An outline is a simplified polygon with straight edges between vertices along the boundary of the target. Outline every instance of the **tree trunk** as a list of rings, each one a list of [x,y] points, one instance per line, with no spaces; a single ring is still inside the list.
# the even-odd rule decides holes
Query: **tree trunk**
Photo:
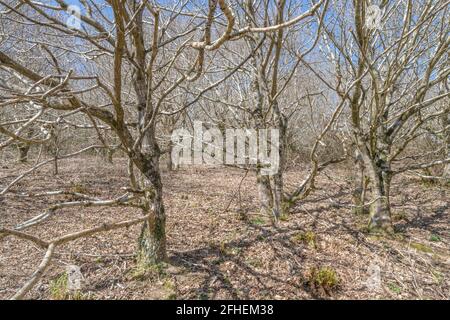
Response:
[[[273,217],[276,223],[278,221],[281,215],[285,214],[284,210],[286,206],[284,205],[283,200],[284,200],[283,191],[284,185],[283,174],[285,162],[285,151],[286,139],[287,121],[285,117],[281,113],[278,107],[278,103],[275,104],[276,116],[276,120],[279,133],[278,150],[274,150],[272,147],[276,145],[275,141],[271,141],[272,149],[271,147],[271,152],[278,152],[279,162],[278,166],[278,170],[273,177],[274,184],[273,195],[273,201],[274,205],[273,210]]]
[[[143,22],[143,10],[139,10],[134,18],[134,34],[133,39],[134,43],[136,67],[134,74],[132,83],[136,94],[138,115],[139,133],[144,135],[142,141],[141,150],[138,154],[132,155],[134,163],[144,177],[144,182],[142,186],[145,191],[145,200],[147,209],[147,213],[151,214],[149,219],[143,225],[138,242],[138,256],[141,262],[148,264],[155,264],[167,260],[165,223],[166,219],[163,201],[163,190],[160,172],[159,162],[161,153],[156,138],[155,111],[152,106],[152,78],[148,76],[146,56],[144,40]]]
[[[59,147],[60,149],[59,140],[59,132],[56,127],[52,126],[52,138],[50,146],[51,150],[51,154],[52,153],[54,157],[54,162],[53,160],[54,166],[54,172],[53,172],[55,176],[58,175],[59,171],[58,165]]]
[[[166,219],[163,198],[163,188],[161,178],[159,163],[161,153],[158,145],[156,141],[153,128],[149,130],[144,139],[144,159],[140,159],[145,163],[140,169],[144,176],[144,184],[146,208],[147,213],[151,214],[147,222],[143,225],[139,239],[139,261],[149,265],[167,261],[166,244],[166,236],[165,225]]]
[[[362,214],[366,213],[365,202],[366,192],[369,181],[368,177],[366,176],[366,172],[362,155],[356,148],[353,159],[356,170],[354,177],[354,189],[352,193],[353,204],[354,206],[353,213],[358,214]]]
[[[20,142],[17,144],[19,154],[18,155],[18,162],[24,163],[28,161],[28,154],[31,147],[30,143]],[[34,131],[32,127],[27,133],[26,136],[27,138],[31,139],[34,133]]]
[[[447,112],[443,114],[442,119],[442,125],[444,132],[444,144],[445,156],[446,158],[450,158],[450,112],[448,109]],[[446,182],[450,182],[450,163],[445,165],[443,173],[443,177],[448,179]]]
[[[57,155],[55,155],[54,160],[54,171],[53,173],[55,176],[58,175],[59,171],[58,166],[58,159]]]
[[[366,165],[371,183],[372,189],[372,201],[370,213],[369,230],[383,230],[389,232],[393,232],[392,219],[391,221],[390,198],[390,186],[392,177],[388,171],[388,167],[382,165],[383,162],[377,161],[371,161],[371,163]]]
[[[18,162],[24,163],[28,161],[28,153],[30,149],[30,145],[25,143],[20,143],[18,146],[18,152],[19,150],[18,158]]]
[[[258,169],[257,174],[257,182],[259,194],[261,210],[261,213],[264,214],[270,215],[272,213],[273,201],[273,196],[269,176],[263,175],[261,175],[260,170],[261,169]]]
[[[147,200],[152,202],[152,205],[148,207],[147,213],[152,213],[148,221],[146,221],[142,227],[139,239],[139,261],[149,265],[167,261],[165,223],[166,219],[162,196],[162,186],[160,183],[159,186],[154,188],[154,193],[148,191],[146,195]]]
[[[172,152],[173,146],[172,142],[170,142],[168,148],[168,154],[166,162],[168,171],[172,171],[174,168],[174,166],[172,160]]]
[[[111,164],[113,164],[113,155],[115,150],[111,149],[107,149],[107,162]]]
[[[274,203],[272,212],[274,221],[277,222],[282,214],[283,214],[283,177],[281,171],[274,176],[273,181],[274,179],[273,199],[273,203]]]
[[[444,168],[443,177],[447,179],[447,182],[450,182],[450,164],[447,164]],[[448,153],[449,158],[450,157],[450,153]]]

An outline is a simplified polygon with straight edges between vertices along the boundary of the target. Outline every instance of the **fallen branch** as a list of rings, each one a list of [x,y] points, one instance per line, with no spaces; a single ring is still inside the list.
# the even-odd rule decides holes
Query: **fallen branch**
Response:
[[[29,280],[15,295],[11,297],[11,300],[21,300],[33,287],[39,279],[43,276],[51,261],[54,252],[55,246],[55,244],[51,243],[48,247],[47,251],[43,259],[38,268],[33,274],[31,278]]]
[[[46,220],[50,217],[55,214],[56,210],[64,208],[81,206],[82,207],[88,207],[109,206],[113,206],[130,205],[128,202],[136,198],[127,193],[115,199],[109,200],[102,200],[76,201],[60,203],[54,205],[49,208],[42,213],[29,220],[26,221],[16,226],[14,230],[23,230],[30,227],[40,223]]]
[[[28,240],[34,243],[42,248],[44,248],[48,247],[49,243],[39,238],[29,234],[21,232],[20,231],[6,228],[0,228],[0,240],[8,236],[14,236],[18,238]]]
[[[43,197],[48,196],[65,195],[69,195],[88,200],[92,200],[96,201],[101,200],[81,193],[68,191],[60,190],[56,190],[58,191],[52,191],[37,193],[23,193],[17,194],[17,196],[22,197]]]
[[[66,235],[58,238],[52,241],[56,245],[60,245],[83,237],[87,237],[96,233],[109,231],[121,228],[127,228],[129,227],[145,221],[149,219],[150,215],[147,215],[142,217],[130,220],[114,223],[105,223],[98,227],[92,228]]]
[[[42,261],[37,270],[33,273],[31,277],[19,291],[11,297],[11,300],[18,300],[23,298],[33,287],[36,283],[44,274],[51,261],[55,248],[58,246],[77,239],[90,236],[96,233],[109,231],[121,228],[127,228],[145,221],[150,218],[150,214],[142,217],[124,221],[112,223],[105,223],[100,226],[65,235],[54,239],[48,242],[34,236],[14,230],[3,228],[0,229],[0,239],[1,239],[8,235],[17,237],[23,239],[29,240],[37,244],[41,247],[47,248],[47,251]]]

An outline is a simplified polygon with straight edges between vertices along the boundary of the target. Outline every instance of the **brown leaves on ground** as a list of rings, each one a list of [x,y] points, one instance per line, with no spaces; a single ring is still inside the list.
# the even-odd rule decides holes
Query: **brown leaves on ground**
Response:
[[[449,299],[449,222],[448,189],[437,186],[424,186],[415,178],[404,176],[395,178],[393,188],[393,212],[397,234],[390,238],[365,233],[366,216],[353,214],[350,207],[352,183],[347,169],[328,170],[318,180],[315,193],[293,209],[291,213],[283,218],[278,227],[273,227],[267,217],[259,215],[255,177],[249,174],[242,183],[240,204],[237,188],[245,172],[236,169],[212,168],[186,168],[173,172],[165,172],[164,177],[167,213],[167,229],[170,264],[148,270],[136,264],[134,257],[140,226],[107,233],[76,241],[58,248],[56,257],[46,275],[27,297],[39,299],[52,299],[52,285],[64,272],[66,265],[79,265],[84,278],[81,297],[92,299],[302,299],[322,298],[345,299],[405,299],[410,298],[433,299]],[[33,217],[55,202],[66,201],[63,196],[32,198],[20,197],[18,193],[68,189],[86,190],[95,197],[112,198],[121,194],[120,188],[127,185],[126,162],[119,158],[112,165],[92,159],[76,159],[61,164],[60,175],[53,178],[50,168],[27,177],[2,200],[0,208],[1,225],[10,227]],[[8,237],[0,241],[0,298],[8,298],[27,280],[42,258],[44,251],[27,242]],[[105,221],[116,221],[134,217],[141,213],[131,208],[91,208],[64,208],[48,221],[27,231],[46,239],[67,233],[98,225]],[[0,169],[0,185],[5,185],[24,167],[20,166]],[[300,169],[286,173],[288,189],[301,180],[307,169]],[[380,286],[368,285],[374,275],[371,266],[380,271]],[[331,273],[340,281],[336,286],[328,282]],[[319,276],[320,270],[326,270],[325,274]]]

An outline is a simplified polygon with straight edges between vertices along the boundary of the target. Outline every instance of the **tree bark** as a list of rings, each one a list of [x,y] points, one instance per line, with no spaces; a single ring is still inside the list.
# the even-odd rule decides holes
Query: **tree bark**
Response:
[[[278,152],[279,161],[278,170],[273,177],[274,184],[273,193],[273,200],[274,204],[273,211],[273,217],[276,223],[279,220],[280,216],[284,214],[284,210],[285,206],[283,202],[284,199],[283,192],[284,185],[283,174],[285,162],[285,148],[286,142],[287,120],[285,116],[281,112],[277,101],[274,105],[275,115],[275,121],[279,132],[278,151],[271,148],[271,152]],[[275,145],[275,141],[271,141],[271,145],[274,146]]]
[[[257,182],[260,201],[260,206],[261,214],[266,214],[270,215],[272,213],[273,201],[273,197],[271,185],[269,176],[263,175],[261,175],[260,169],[258,169],[257,174]]]
[[[166,219],[162,195],[162,186],[160,183],[159,186],[154,188],[154,194],[150,194],[150,192],[146,192],[146,201],[152,201],[152,205],[148,207],[149,211],[145,214],[152,213],[149,218],[142,227],[139,239],[139,261],[149,265],[159,263],[167,260],[166,243],[166,236],[165,225]]]
[[[450,158],[450,111],[448,110],[444,113],[442,117],[442,125],[444,132],[443,131],[444,137],[444,141],[445,147],[444,145],[445,154],[446,158]],[[447,178],[447,182],[450,182],[450,163],[445,165],[443,173],[442,177]]]
[[[18,162],[24,163],[28,161],[28,153],[30,149],[30,145],[26,143],[22,143],[18,144],[18,153],[19,151],[18,158]]]
[[[140,261],[149,265],[167,261],[165,221],[166,222],[165,210],[163,200],[163,189],[159,164],[160,160],[161,152],[155,137],[155,127],[153,126],[146,131],[143,141],[142,152],[137,160],[135,164],[139,168],[143,175],[143,187],[145,191],[145,200],[146,214],[150,213],[149,219],[143,225],[139,239],[139,252],[138,256]]]
[[[133,161],[142,174],[144,179],[142,187],[145,191],[145,205],[150,215],[148,220],[143,225],[138,242],[138,256],[141,262],[148,264],[156,264],[167,260],[166,245],[166,236],[165,225],[166,219],[163,200],[163,189],[159,164],[161,153],[155,135],[156,126],[155,122],[156,116],[152,101],[152,83],[151,70],[147,71],[149,61],[146,61],[146,55],[144,41],[143,22],[143,11],[139,10],[136,15],[135,19],[135,27],[132,33],[134,44],[136,65],[136,69],[133,78],[133,86],[136,94],[139,129],[139,133],[143,135],[141,146],[141,151],[136,154],[132,155]],[[152,52],[154,58],[156,54],[156,47]]]
[[[370,211],[369,228],[370,231],[379,230],[383,230],[389,232],[393,232],[392,220],[391,220],[390,197],[391,174],[388,172],[388,168],[383,161],[377,160],[379,161],[372,161],[366,165],[371,183],[372,193],[372,202]]]
[[[144,159],[146,160],[142,171],[144,175],[145,199],[146,214],[150,213],[149,219],[143,225],[139,239],[139,257],[140,261],[149,264],[156,264],[167,260],[165,223],[166,221],[165,210],[163,200],[163,189],[159,167],[160,151],[155,139],[152,139],[153,135],[152,130],[147,137],[145,148],[150,152],[145,154]]]
[[[173,146],[172,142],[170,142],[168,148],[166,164],[167,164],[167,170],[170,171],[174,170],[174,166],[172,160],[172,154]]]
[[[363,158],[360,152],[356,148],[355,150],[353,159],[356,171],[354,175],[354,189],[352,195],[354,207],[353,212],[356,214],[362,214],[366,213],[365,203],[366,193],[367,187],[370,179],[366,176],[366,172],[364,163]]]
[[[116,150],[111,149],[107,149],[106,154],[107,152],[107,162],[111,164],[113,164],[113,155],[115,151]]]

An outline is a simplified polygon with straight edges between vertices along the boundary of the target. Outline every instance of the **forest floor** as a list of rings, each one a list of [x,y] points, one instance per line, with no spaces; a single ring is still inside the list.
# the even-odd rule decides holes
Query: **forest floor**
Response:
[[[365,230],[368,216],[353,213],[351,206],[351,171],[344,168],[329,168],[318,178],[316,191],[284,217],[277,227],[272,226],[268,217],[259,214],[255,175],[249,174],[243,179],[245,172],[239,169],[217,168],[184,168],[163,174],[167,220],[169,264],[153,270],[136,265],[134,254],[141,226],[103,233],[58,247],[54,260],[44,277],[26,297],[34,299],[51,299],[66,298],[63,276],[68,265],[78,265],[83,275],[82,292],[71,298],[94,299],[386,299],[450,299],[450,216],[448,187],[423,184],[417,177],[405,175],[394,178],[392,194],[392,208],[396,234],[390,237],[368,234]],[[36,198],[22,197],[19,193],[58,190],[72,190],[110,199],[123,193],[128,180],[125,160],[116,158],[113,165],[92,158],[61,161],[59,176],[53,176],[51,166],[26,177],[0,200],[0,226],[12,227],[39,214],[51,204],[71,199],[67,196]],[[0,298],[8,298],[26,282],[42,260],[44,251],[27,241],[7,237],[0,240]],[[65,208],[45,222],[26,231],[47,239],[109,222],[126,220],[141,215],[137,210],[123,207],[113,208]],[[1,164],[0,169],[0,188],[30,166]],[[314,271],[324,268],[336,282],[332,289],[313,284]],[[307,172],[305,168],[287,172],[286,176],[288,189],[301,182]]]

